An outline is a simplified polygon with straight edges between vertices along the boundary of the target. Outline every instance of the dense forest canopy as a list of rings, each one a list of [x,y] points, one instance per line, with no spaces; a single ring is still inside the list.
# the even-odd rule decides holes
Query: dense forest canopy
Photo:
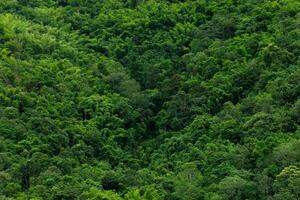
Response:
[[[35,200],[73,200],[77,199],[114,200],[300,200],[300,2],[296,0],[0,0],[0,199]]]

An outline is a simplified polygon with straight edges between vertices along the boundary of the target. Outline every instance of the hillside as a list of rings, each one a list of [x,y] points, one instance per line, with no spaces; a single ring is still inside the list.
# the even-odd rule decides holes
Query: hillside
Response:
[[[0,0],[0,200],[83,200],[87,199],[96,200],[300,200],[300,1],[294,0]]]

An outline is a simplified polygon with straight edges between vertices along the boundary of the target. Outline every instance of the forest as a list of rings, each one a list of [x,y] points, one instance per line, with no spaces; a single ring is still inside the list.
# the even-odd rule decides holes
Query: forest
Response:
[[[300,0],[0,0],[0,200],[222,200],[300,200]]]

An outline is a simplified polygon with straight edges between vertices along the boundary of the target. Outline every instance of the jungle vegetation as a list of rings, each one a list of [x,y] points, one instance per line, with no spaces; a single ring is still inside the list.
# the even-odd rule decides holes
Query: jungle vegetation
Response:
[[[0,0],[0,200],[83,200],[87,199],[96,200],[300,200],[300,2],[296,0]]]

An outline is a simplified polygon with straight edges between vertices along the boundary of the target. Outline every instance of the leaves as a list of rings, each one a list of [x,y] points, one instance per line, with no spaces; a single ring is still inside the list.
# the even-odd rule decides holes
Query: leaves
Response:
[[[234,199],[263,199],[274,200],[299,198],[299,127],[300,123],[299,28],[299,4],[297,0],[264,1],[228,0],[224,1],[186,0],[133,0],[129,1],[117,0],[98,1],[94,0],[1,0],[0,8],[0,199],[123,199],[127,200]]]

